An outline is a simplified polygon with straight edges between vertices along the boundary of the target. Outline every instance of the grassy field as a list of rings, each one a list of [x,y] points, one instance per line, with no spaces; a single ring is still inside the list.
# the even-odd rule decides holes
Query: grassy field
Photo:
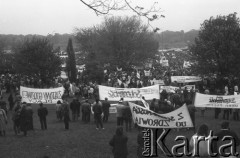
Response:
[[[48,130],[44,131],[40,130],[40,124],[39,120],[37,116],[37,111],[38,105],[32,105],[34,110],[34,131],[29,131],[28,137],[20,136],[15,136],[13,129],[13,124],[11,120],[11,112],[8,114],[9,120],[7,127],[7,133],[6,137],[0,137],[0,158],[42,158],[45,154],[51,158],[112,158],[111,148],[108,144],[110,139],[114,135],[116,127],[116,119],[115,114],[111,114],[110,119],[108,123],[104,124],[105,130],[101,130],[97,131],[93,122],[93,117],[91,116],[91,124],[85,124],[80,121],[70,122],[70,130],[65,132],[63,123],[56,120],[55,108],[54,105],[46,105],[49,111],[49,114],[47,118]],[[221,119],[217,120],[214,119],[214,111],[211,109],[206,111],[206,116],[201,118],[199,110],[196,114],[196,123],[198,127],[202,123],[207,123],[211,129],[215,132],[220,130],[220,124],[222,121]],[[129,140],[128,142],[129,158],[136,158],[137,142],[137,129],[133,129],[133,131],[125,134],[128,136]],[[184,135],[190,137],[193,135],[193,131],[189,131],[183,130],[178,131],[172,130],[167,138],[167,144],[171,147],[174,143],[173,139],[178,135]],[[231,119],[231,128],[238,133],[239,137],[240,131],[240,122],[232,121]],[[159,154],[158,158],[159,157],[165,158],[164,155]]]

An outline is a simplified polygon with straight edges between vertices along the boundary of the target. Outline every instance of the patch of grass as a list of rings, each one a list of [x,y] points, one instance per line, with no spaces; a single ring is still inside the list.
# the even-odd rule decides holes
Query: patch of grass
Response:
[[[6,137],[0,137],[0,158],[42,158],[45,154],[51,158],[111,158],[112,156],[111,148],[108,144],[115,132],[116,126],[116,119],[115,114],[111,114],[109,122],[104,124],[105,130],[101,130],[97,131],[94,123],[93,122],[93,116],[91,116],[91,123],[87,124],[82,123],[80,120],[75,122],[70,122],[70,130],[65,132],[64,127],[64,123],[57,121],[55,111],[55,105],[45,105],[48,109],[49,113],[47,117],[48,130],[44,131],[40,130],[40,124],[39,120],[37,116],[37,111],[38,105],[32,105],[34,110],[34,125],[35,131],[28,131],[28,137],[20,136],[15,136],[13,129],[13,124],[11,120],[11,112],[8,114],[9,120],[7,127],[7,133]],[[196,112],[196,125],[198,126],[203,123],[207,123],[209,126],[215,133],[220,130],[221,119],[215,120],[214,117],[214,109],[208,109],[205,114],[204,118],[200,117],[200,112]],[[129,158],[135,158],[137,149],[137,129],[133,129],[132,132],[124,133],[128,136],[129,140],[128,142]],[[172,130],[167,138],[166,144],[170,147],[177,143],[173,141],[177,135],[184,135],[190,138],[194,134],[193,131],[182,130],[178,131]],[[239,122],[234,121],[230,121],[232,129],[239,134],[240,129]],[[165,156],[159,154],[159,157],[164,158]]]

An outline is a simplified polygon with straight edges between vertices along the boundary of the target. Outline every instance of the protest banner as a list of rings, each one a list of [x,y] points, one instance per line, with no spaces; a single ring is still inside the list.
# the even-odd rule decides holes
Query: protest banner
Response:
[[[118,104],[110,104],[109,113],[117,113],[116,105]]]
[[[154,79],[149,81],[152,83],[150,84],[155,85],[165,85],[164,81],[162,80],[158,80]]]
[[[48,89],[41,89],[29,88],[21,86],[20,89],[20,94],[22,98],[22,102],[31,103],[40,103],[40,102],[48,104],[56,104],[58,100],[62,101],[62,96],[64,93],[64,89],[63,87]]]
[[[163,90],[164,88],[167,92],[168,93],[175,93],[175,91],[179,89],[179,87],[171,86],[160,86],[160,94]],[[189,91],[193,88],[195,91],[195,85],[186,85],[182,87],[181,86],[181,90],[184,90],[185,88],[186,86],[188,91]]]
[[[195,104],[194,102],[195,107],[200,107],[217,108],[231,108],[235,109],[236,108],[240,108],[240,95],[210,95],[198,93],[196,93],[195,98]]]
[[[159,114],[145,108],[133,103],[129,102],[129,106],[130,106],[134,123],[135,123],[140,126],[146,128],[186,128],[193,127],[193,124],[191,119],[186,105],[185,104],[181,107],[169,113],[163,114]]]
[[[179,87],[169,86],[160,86],[160,93],[165,89],[167,93],[175,93],[176,90],[180,88]]]
[[[146,100],[152,100],[153,98],[160,99],[159,89],[159,85],[157,85],[141,88],[119,88],[103,86],[99,85],[99,96],[100,100],[105,100],[103,99],[108,98],[109,101],[118,101],[121,99],[119,98],[124,98],[124,101],[135,101],[139,100],[140,101],[143,96],[144,96]]]
[[[202,81],[202,78],[198,76],[171,76],[171,82],[175,82],[175,81],[179,83],[183,83],[194,82]]]
[[[146,71],[148,70],[144,70],[145,77],[146,76],[150,76],[151,75],[151,71],[150,70]]]

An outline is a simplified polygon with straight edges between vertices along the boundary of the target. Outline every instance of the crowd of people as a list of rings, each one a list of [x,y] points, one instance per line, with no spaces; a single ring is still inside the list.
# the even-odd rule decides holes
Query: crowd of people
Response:
[[[96,82],[91,82],[83,84],[73,83],[56,80],[53,82],[51,87],[57,87],[62,86],[65,88],[65,92],[62,97],[62,101],[59,100],[56,105],[56,117],[59,121],[63,121],[65,129],[68,130],[70,121],[77,121],[82,116],[82,121],[86,124],[90,122],[91,114],[93,114],[96,126],[96,130],[104,129],[104,123],[108,122],[110,103],[106,97],[104,101],[98,100],[98,86]],[[40,82],[35,82],[27,77],[19,81],[18,76],[10,75],[1,76],[0,88],[1,92],[0,111],[0,136],[6,136],[6,126],[9,120],[7,116],[9,111],[12,111],[13,130],[17,136],[22,132],[24,136],[27,136],[27,131],[34,130],[33,117],[33,110],[30,103],[21,102],[21,97],[18,93],[20,86],[35,87],[43,87]],[[193,105],[195,92],[199,92],[207,94],[230,95],[238,94],[238,88],[237,79],[232,79],[226,78],[220,81],[225,85],[223,86],[218,84],[217,80],[205,79],[202,82],[195,85],[196,89],[193,87],[190,91],[186,88],[182,89],[182,84],[173,85],[180,87],[175,93],[169,93],[164,88],[160,95],[160,100],[153,98],[153,100],[149,102],[150,110],[160,114],[168,113],[180,107],[185,103],[188,107],[191,118],[195,125],[195,113],[197,109]],[[127,143],[128,139],[124,134],[124,125],[126,132],[131,132],[133,127],[131,111],[128,102],[124,101],[124,98],[121,98],[116,105],[116,124],[118,127],[115,134],[109,143],[113,148],[113,153],[115,158],[124,158],[128,156]],[[145,86],[149,86],[154,84],[150,78],[140,74],[140,79],[138,73],[140,72],[133,73],[129,76],[123,71],[119,72],[119,76],[108,79],[106,85],[124,88],[140,88]],[[39,118],[42,130],[47,130],[47,121],[48,109],[40,102],[37,114]],[[239,121],[239,109],[223,109],[223,119],[228,120],[230,119],[229,114],[233,113],[233,120]],[[209,127],[205,124],[200,126],[195,135],[206,136],[209,134]],[[140,130],[138,138],[138,157],[142,157],[141,152],[142,143],[141,136],[142,128],[139,127]],[[214,118],[218,120],[218,116],[221,112],[221,109],[215,108],[215,113]],[[229,130],[229,121],[222,126],[223,130]],[[239,140],[236,134],[231,131],[232,136],[236,139],[238,146],[239,144]],[[200,110],[203,117],[204,117],[204,112],[209,109],[201,108]],[[220,132],[217,135],[222,138],[227,133]],[[2,98],[7,95],[8,104]],[[136,104],[144,106],[142,102],[137,101]],[[69,98],[73,98],[71,102],[69,102]],[[95,100],[93,103],[89,100]]]

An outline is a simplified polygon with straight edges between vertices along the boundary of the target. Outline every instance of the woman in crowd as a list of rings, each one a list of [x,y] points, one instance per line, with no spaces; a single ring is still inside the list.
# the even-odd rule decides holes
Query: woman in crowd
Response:
[[[112,153],[113,151],[114,158],[127,158],[128,152],[127,148],[127,144],[128,138],[124,135],[123,134],[123,127],[118,127],[116,131],[116,133],[110,141],[109,143],[113,148]]]

